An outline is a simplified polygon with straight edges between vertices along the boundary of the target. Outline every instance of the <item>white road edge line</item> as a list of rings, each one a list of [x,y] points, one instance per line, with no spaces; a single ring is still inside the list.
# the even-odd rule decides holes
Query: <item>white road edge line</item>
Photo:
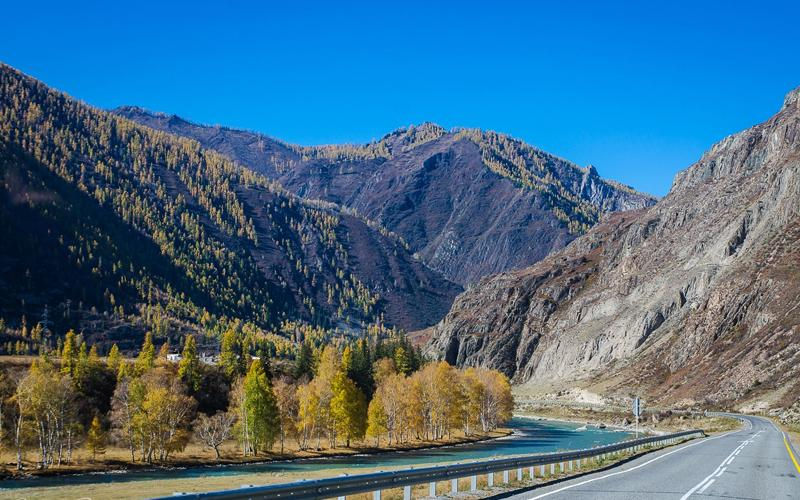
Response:
[[[700,441],[679,448],[654,458],[648,461],[633,467],[594,478],[570,485],[562,487],[553,491],[529,498],[532,500],[540,499],[579,486],[610,477],[619,475],[636,470],[659,460],[670,455],[704,443],[730,435],[742,431],[740,430],[736,430],[710,438],[707,438]]]

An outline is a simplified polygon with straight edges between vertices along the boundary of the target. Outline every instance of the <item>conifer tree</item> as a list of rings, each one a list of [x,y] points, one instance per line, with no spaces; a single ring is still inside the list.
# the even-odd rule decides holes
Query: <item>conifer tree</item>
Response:
[[[155,363],[155,349],[152,337],[152,333],[148,332],[145,337],[144,343],[136,360],[135,365],[135,371],[138,376],[148,371],[154,367]]]
[[[240,343],[236,331],[230,329],[223,334],[219,363],[224,373],[232,380],[236,378],[244,372],[244,361]]]
[[[408,353],[405,348],[401,345],[396,348],[394,354],[394,359],[398,372],[408,375],[411,373],[411,363],[409,358]]]
[[[104,454],[106,449],[107,435],[103,429],[99,418],[95,414],[88,431],[86,445],[92,455],[94,461],[96,458],[97,454]]]
[[[106,360],[106,365],[110,372],[117,376],[120,370],[120,366],[123,361],[118,347],[116,343],[114,343],[111,348],[109,352],[108,356]]]
[[[61,373],[69,375],[74,375],[78,362],[79,351],[74,330],[70,329],[67,333],[63,344],[61,358]]]
[[[309,377],[313,376],[313,355],[311,347],[307,342],[303,342],[299,347],[295,358],[295,362],[293,370],[293,375],[295,379],[299,379],[305,376]]]
[[[178,370],[178,374],[190,390],[194,392],[199,389],[202,377],[199,359],[194,335],[189,335],[186,338]]]

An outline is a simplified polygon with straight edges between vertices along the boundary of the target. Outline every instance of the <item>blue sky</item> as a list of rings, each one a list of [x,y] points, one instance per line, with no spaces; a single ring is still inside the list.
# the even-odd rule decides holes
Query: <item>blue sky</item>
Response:
[[[295,143],[366,142],[400,126],[432,120],[446,127],[477,127],[505,132],[581,165],[593,163],[601,174],[658,195],[666,194],[675,173],[695,161],[714,141],[772,116],[787,91],[800,85],[800,2],[660,2],[656,4],[583,2],[275,2],[161,2],[136,3],[4,2],[0,35],[0,59],[88,103],[109,109],[126,103],[177,114],[198,122],[252,129]]]

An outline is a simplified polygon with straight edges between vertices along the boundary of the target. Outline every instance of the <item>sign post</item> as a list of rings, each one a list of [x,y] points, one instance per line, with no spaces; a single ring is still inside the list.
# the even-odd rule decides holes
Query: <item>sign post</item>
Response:
[[[634,398],[633,405],[633,413],[635,418],[636,424],[636,436],[638,439],[638,434],[639,420],[642,413],[642,406],[640,398],[638,396]]]

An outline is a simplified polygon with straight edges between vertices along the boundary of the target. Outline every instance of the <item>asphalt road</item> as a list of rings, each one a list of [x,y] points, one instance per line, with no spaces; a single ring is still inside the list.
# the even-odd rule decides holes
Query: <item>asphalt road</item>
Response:
[[[545,498],[549,500],[574,499],[645,499],[649,500],[672,499],[678,500],[712,498],[739,499],[800,499],[800,466],[792,460],[782,433],[771,421],[757,417],[744,416],[745,424],[741,430],[693,441],[645,455],[618,467],[548,486],[528,490],[509,497],[516,499],[532,499]],[[795,460],[800,462],[800,455],[793,449]]]

